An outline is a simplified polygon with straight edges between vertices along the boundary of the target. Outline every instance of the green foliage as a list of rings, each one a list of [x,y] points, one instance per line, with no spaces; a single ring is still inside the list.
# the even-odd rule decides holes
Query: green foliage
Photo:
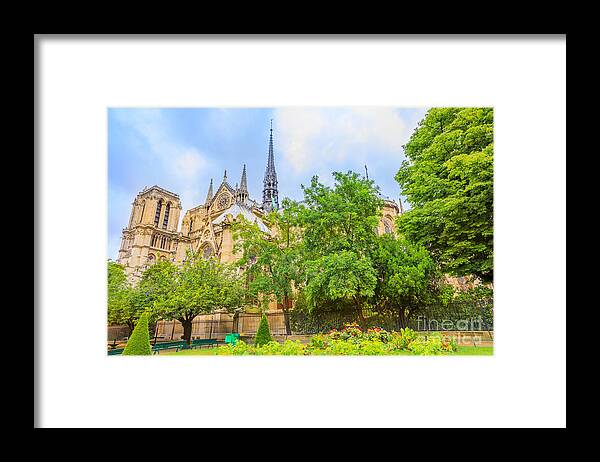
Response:
[[[354,172],[341,173],[333,172],[335,183],[332,188],[319,183],[317,175],[313,177],[309,187],[302,186],[305,198],[301,204],[290,202],[286,205],[290,210],[290,214],[304,230],[304,241],[307,252],[312,253],[316,256],[322,256],[345,251],[354,252],[361,256],[365,255],[371,247],[384,201],[378,196],[379,190],[374,184],[372,180],[367,180]]]
[[[304,279],[297,277],[295,287],[299,289],[296,308],[311,314],[315,311],[345,311],[354,310],[358,313],[367,308],[377,311],[390,311],[401,318],[401,325],[406,325],[408,317],[422,302],[441,293],[440,276],[435,263],[424,246],[411,243],[405,238],[398,238],[390,235],[378,236],[376,230],[380,219],[383,202],[374,183],[353,172],[333,172],[335,182],[332,188],[321,184],[314,176],[309,187],[303,187],[304,199],[302,203],[288,201],[286,205],[288,221],[304,231],[300,236],[303,245],[304,264],[303,269]]]
[[[173,283],[176,278],[178,270],[177,266],[173,262],[162,260],[151,265],[142,273],[142,277],[137,286],[139,290],[139,297],[144,299],[146,303],[153,307],[156,302],[168,298],[173,288]]]
[[[301,236],[301,230],[292,223],[294,219],[290,214],[290,210],[284,209],[277,213],[273,212],[264,220],[273,232],[269,234],[262,232],[257,225],[242,218],[234,223],[235,252],[241,251],[242,255],[237,265],[244,269],[246,278],[249,295],[265,309],[271,299],[275,299],[286,308],[294,296],[294,287],[302,283],[304,276],[304,257]]]
[[[420,336],[409,343],[407,347],[412,354],[419,355],[435,355],[442,354],[446,351],[448,351],[451,347],[449,342],[444,342],[440,334],[434,333],[436,334],[430,334],[426,337]]]
[[[197,255],[189,253],[184,263],[180,266],[168,261],[161,261],[154,264],[145,271],[138,286],[140,297],[144,299],[146,304],[151,304],[153,314],[159,318],[168,320],[177,319],[182,323],[184,330],[184,338],[189,342],[191,335],[191,325],[193,318],[200,314],[208,314],[220,309],[225,309],[231,313],[242,306],[243,300],[243,286],[235,270],[232,266],[220,264],[213,259],[204,259]]]
[[[453,292],[452,287],[444,283],[442,276],[436,264],[423,245],[413,243],[401,236],[397,238],[391,235],[385,234],[378,237],[371,257],[378,276],[374,300],[374,309],[398,314],[401,325],[406,325],[408,318],[424,306],[431,304],[445,304],[451,299]]]
[[[302,355],[306,354],[306,347],[299,341],[286,340],[284,343],[279,343],[274,340],[262,345],[251,345],[239,340],[236,345],[219,346],[216,350],[216,355],[286,355],[290,356]]]
[[[132,333],[122,354],[125,355],[151,355],[152,353],[149,334],[148,323],[148,313],[144,312],[140,317]]]
[[[400,216],[397,223],[399,230],[413,241],[423,244],[441,264],[444,271],[460,276],[473,274],[488,282],[493,280],[493,108],[436,108],[429,111],[404,148],[408,160],[404,161],[396,177],[412,209]]]
[[[125,313],[128,302],[127,291],[128,287],[126,275],[123,266],[115,262],[109,260],[107,264],[107,297],[108,319],[109,324],[120,324],[124,323]]]
[[[124,267],[117,263],[109,260],[107,266],[107,291],[108,325],[127,325],[132,331],[141,314],[148,306],[143,301],[139,294],[138,289],[130,284],[127,279]]]
[[[127,279],[124,267],[114,261],[108,260],[107,265],[107,281],[108,289],[109,303],[110,305],[111,297],[117,296],[119,292],[127,287]]]
[[[153,302],[154,308],[162,319],[191,319],[200,314],[207,314],[222,308],[232,311],[241,305],[243,292],[241,284],[232,267],[220,264],[212,259],[205,260],[199,256],[189,255],[183,265],[177,266],[171,262],[165,261],[157,262],[146,270],[143,274],[139,286],[142,293]]]
[[[268,320],[265,314],[263,313],[256,333],[255,340],[255,345],[259,346],[267,344],[272,341],[272,338],[269,327]]]
[[[287,340],[282,344],[272,341],[259,345],[250,345],[240,340],[236,345],[219,346],[214,353],[220,355],[386,355],[409,354],[436,355],[454,353],[457,349],[456,342],[444,340],[440,335],[430,335],[426,338],[409,329],[403,329],[399,332],[390,332],[377,328],[363,331],[355,324],[347,324],[342,331],[333,331],[328,334],[319,334],[312,336],[308,344],[304,345],[298,341]]]
[[[308,283],[306,287],[306,293],[309,309],[313,309],[317,306],[324,305],[329,301],[338,301],[353,304],[360,308],[365,299],[373,296],[377,281],[377,275],[369,259],[351,251],[341,251],[340,253],[327,255],[307,263]]]
[[[390,343],[394,349],[403,350],[408,350],[411,343],[417,339],[418,335],[417,333],[409,328],[401,328],[399,332],[393,332],[390,339]]]
[[[421,312],[429,321],[433,329],[448,324],[444,329],[465,330],[488,328],[493,330],[493,291],[492,287],[481,284],[464,291],[458,291],[455,295],[451,302],[446,305],[441,304],[428,306]]]

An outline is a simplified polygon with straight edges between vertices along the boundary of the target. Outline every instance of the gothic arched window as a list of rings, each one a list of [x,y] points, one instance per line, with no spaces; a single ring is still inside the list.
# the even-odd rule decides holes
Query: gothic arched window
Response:
[[[191,219],[190,218],[189,227],[189,233],[187,234],[191,234],[193,227],[193,221],[195,220]]]
[[[387,234],[392,234],[393,230],[392,231],[392,226],[390,221],[386,219],[385,218],[383,222],[384,224],[384,232]]]
[[[166,207],[165,212],[163,223],[163,228],[166,229],[167,227],[169,217],[170,207],[170,203],[167,203]]]
[[[210,258],[213,252],[213,249],[211,245],[210,244],[206,244],[202,249],[202,255],[204,259],[206,259]]]
[[[157,228],[159,224],[160,215],[162,207],[162,200],[159,200],[157,206],[155,215],[154,224]]]

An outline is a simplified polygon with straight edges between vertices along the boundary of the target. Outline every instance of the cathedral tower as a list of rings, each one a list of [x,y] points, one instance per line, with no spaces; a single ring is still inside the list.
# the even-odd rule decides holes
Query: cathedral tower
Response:
[[[271,118],[270,138],[267,165],[263,182],[263,201],[262,208],[267,213],[274,209],[277,210],[279,209],[277,182],[277,177],[274,164],[273,141],[272,119]]]
[[[132,205],[132,210],[127,228],[123,229],[122,239],[117,262],[124,265],[129,276],[137,276],[136,272],[159,260],[173,260],[177,246],[178,228],[181,205],[179,196],[158,186],[152,186],[141,191],[135,199]]]

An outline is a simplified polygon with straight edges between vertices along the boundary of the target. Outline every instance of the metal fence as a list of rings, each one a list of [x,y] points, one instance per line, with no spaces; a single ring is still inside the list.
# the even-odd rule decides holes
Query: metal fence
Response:
[[[331,311],[308,313],[300,311],[290,311],[290,319],[293,333],[313,334],[327,332],[333,329],[341,329],[346,323],[355,323],[364,328],[378,327],[390,331],[406,327],[419,331],[449,331],[453,330],[486,331],[493,331],[493,310],[491,301],[487,303],[482,303],[478,305],[463,303],[451,303],[445,306],[432,306],[424,307],[402,322],[398,315],[391,312],[380,312],[363,309],[361,313],[357,310],[351,311]]]
[[[109,342],[116,342],[126,340],[130,334],[130,329],[128,326],[120,325],[114,326],[108,326],[107,333],[107,338]]]
[[[248,336],[252,336],[256,333],[261,318],[261,314],[247,313],[242,313],[235,316],[226,314],[212,315],[201,315],[196,317],[192,322],[192,339],[210,339],[223,340],[228,333],[237,332]],[[156,337],[160,340],[177,340],[181,338],[183,334],[183,327],[179,321],[174,320],[170,321],[159,321],[157,324]],[[271,335],[285,335],[286,333],[284,312],[267,313]]]
[[[366,328],[378,327],[391,331],[407,326],[416,331],[493,331],[493,313],[492,300],[476,303],[453,303],[443,306],[430,306],[422,308],[402,324],[398,316],[390,312],[378,312],[369,310],[337,311],[317,311],[310,313],[299,310],[290,310],[287,314],[282,311],[266,313],[271,333],[275,336],[312,334],[328,332],[333,329],[341,329],[347,323],[355,323]],[[255,313],[242,313],[235,316],[223,313],[211,315],[202,315],[195,318],[192,323],[192,339],[210,339],[223,340],[228,333],[235,332],[251,337],[255,335],[262,315]],[[179,340],[183,334],[183,328],[179,321],[158,321],[156,328],[156,340]],[[286,316],[291,330],[286,329]]]

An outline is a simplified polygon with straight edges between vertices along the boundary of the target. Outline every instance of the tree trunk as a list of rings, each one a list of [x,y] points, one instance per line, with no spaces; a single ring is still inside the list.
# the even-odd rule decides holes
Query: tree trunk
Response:
[[[286,332],[286,335],[291,335],[291,329],[289,311],[289,300],[287,295],[285,295],[284,300],[284,305],[283,309]]]
[[[235,312],[233,316],[232,328],[232,332],[234,333],[238,333],[239,331],[239,312]]]
[[[406,315],[405,310],[406,309],[402,308],[398,310],[398,321],[400,328],[406,328],[408,325],[408,318]]]
[[[366,331],[367,325],[367,324],[360,302],[356,299],[357,312],[360,324],[362,329]]]
[[[181,324],[182,322],[183,330],[183,338],[186,342],[188,344],[192,343],[191,342],[192,326],[192,320],[190,319],[180,319]]]

